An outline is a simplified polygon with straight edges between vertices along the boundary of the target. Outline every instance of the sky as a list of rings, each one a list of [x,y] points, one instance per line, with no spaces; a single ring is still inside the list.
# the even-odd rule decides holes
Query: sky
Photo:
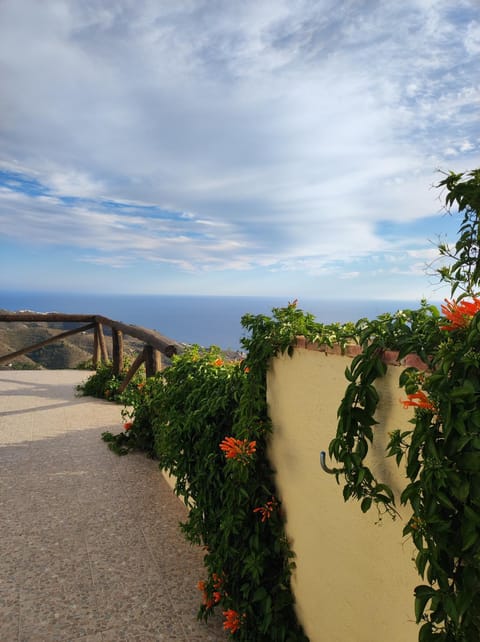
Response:
[[[459,219],[443,212],[441,191],[435,187],[445,171],[466,171],[480,167],[480,12],[478,0],[222,0],[1,0],[0,13],[0,290],[101,293],[244,295],[367,299],[439,299],[448,293],[431,274],[438,239],[454,242]]]

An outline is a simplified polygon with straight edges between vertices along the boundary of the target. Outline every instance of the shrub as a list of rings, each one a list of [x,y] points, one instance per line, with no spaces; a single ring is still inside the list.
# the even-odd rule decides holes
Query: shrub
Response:
[[[113,369],[113,364],[110,362],[98,364],[93,375],[91,375],[84,383],[77,385],[77,391],[80,395],[96,397],[128,405],[134,397],[137,386],[145,380],[144,370],[141,369],[137,371],[125,390],[121,393],[118,392],[130,365],[130,359],[125,359],[122,371],[119,375],[115,375]]]

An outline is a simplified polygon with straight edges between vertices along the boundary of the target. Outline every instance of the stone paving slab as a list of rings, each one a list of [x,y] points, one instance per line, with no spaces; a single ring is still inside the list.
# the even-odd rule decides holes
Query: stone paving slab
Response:
[[[139,454],[117,457],[99,438],[103,431],[119,432],[122,425],[120,407],[104,401],[75,396],[75,386],[90,374],[72,370],[13,371],[0,371],[0,636],[0,642],[175,642],[219,642],[227,639],[218,616],[205,623],[196,619],[200,596],[196,587],[198,581],[204,578],[201,550],[187,543],[178,529],[178,522],[185,519],[185,509],[166,482],[156,463]]]

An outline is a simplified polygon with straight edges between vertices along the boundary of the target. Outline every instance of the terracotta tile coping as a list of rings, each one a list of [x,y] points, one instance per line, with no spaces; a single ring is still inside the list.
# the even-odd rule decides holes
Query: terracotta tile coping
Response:
[[[343,351],[340,345],[337,344],[332,347],[325,344],[312,343],[307,341],[306,337],[300,335],[296,337],[295,347],[299,349],[303,349],[322,352],[328,355],[343,355],[353,358],[362,352],[361,346],[354,344],[346,345]],[[428,370],[428,366],[422,361],[418,355],[414,354],[410,354],[400,360],[398,358],[398,351],[383,351],[382,359],[387,365],[414,367],[420,370]]]

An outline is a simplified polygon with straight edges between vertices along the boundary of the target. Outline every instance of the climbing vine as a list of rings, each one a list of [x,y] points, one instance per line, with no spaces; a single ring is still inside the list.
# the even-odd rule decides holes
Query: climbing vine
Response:
[[[184,533],[191,542],[205,547],[206,577],[198,579],[202,602],[199,615],[207,619],[217,607],[223,611],[225,629],[240,640],[306,640],[295,618],[290,588],[291,558],[283,528],[282,516],[265,450],[270,427],[263,403],[257,395],[245,408],[246,390],[252,390],[251,380],[257,378],[255,364],[248,360],[241,363],[226,363],[216,351],[201,352],[195,349],[177,359],[173,367],[164,372],[165,385],[158,389],[156,398],[152,402],[155,443],[160,466],[176,477],[176,490],[189,508],[187,520],[181,525]]]
[[[415,565],[425,583],[415,587],[415,614],[419,629],[419,642],[477,642],[480,638],[480,317],[480,300],[477,296],[480,276],[480,169],[466,174],[450,174],[438,185],[446,189],[446,208],[455,206],[462,216],[457,243],[453,248],[440,244],[440,254],[449,261],[437,270],[442,280],[450,284],[452,297],[456,291],[461,293],[457,300],[446,301],[441,313],[424,303],[419,310],[386,315],[374,321],[357,324],[362,353],[355,358],[346,373],[349,383],[340,407],[337,433],[328,450],[341,466],[337,471],[337,478],[344,480],[343,493],[345,499],[354,498],[361,501],[361,509],[366,512],[373,504],[382,512],[396,514],[394,492],[381,480],[377,480],[366,463],[366,456],[375,435],[375,412],[379,398],[373,383],[387,370],[381,357],[386,349],[399,350],[399,359],[409,354],[417,354],[424,362],[422,367],[408,367],[400,375],[400,384],[405,390],[404,406],[415,409],[410,429],[391,432],[387,453],[405,468],[408,482],[400,498],[401,503],[410,506],[412,513],[403,533],[411,537],[417,550]]]
[[[238,640],[248,642],[306,642],[307,638],[296,619],[290,581],[294,560],[284,528],[284,515],[267,455],[267,448],[271,427],[266,404],[266,375],[269,361],[276,353],[291,350],[296,337],[301,334],[322,343],[343,344],[351,340],[353,324],[322,325],[315,322],[314,317],[299,310],[294,301],[285,308],[274,309],[272,317],[245,315],[242,322],[249,335],[242,342],[247,355],[243,361],[229,362],[216,347],[206,350],[195,346],[176,358],[171,366],[139,386],[124,411],[124,431],[117,435],[104,433],[103,438],[116,453],[125,454],[133,449],[141,449],[157,457],[161,467],[176,478],[175,490],[189,508],[187,519],[181,527],[188,540],[205,548],[205,578],[199,578],[200,604],[199,616],[206,619],[217,610],[221,610],[225,629]]]

